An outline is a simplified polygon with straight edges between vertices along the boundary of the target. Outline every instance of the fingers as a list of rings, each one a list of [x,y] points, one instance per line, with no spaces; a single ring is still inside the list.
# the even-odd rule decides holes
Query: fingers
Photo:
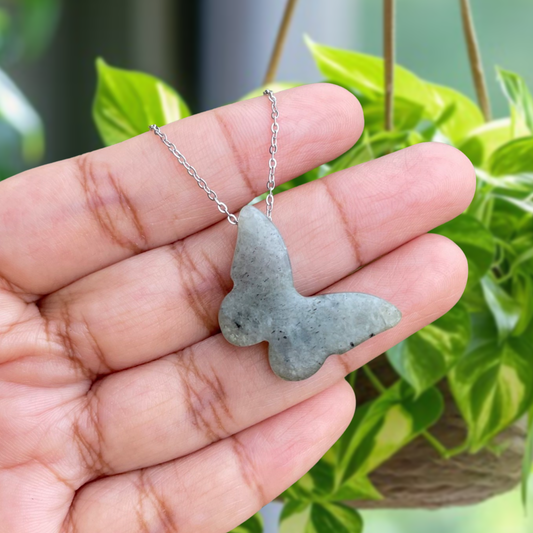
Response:
[[[471,164],[460,152],[444,144],[423,144],[336,174],[279,195],[276,201],[275,222],[286,242],[290,254],[297,289],[304,294],[316,293],[352,272],[362,264],[367,263],[456,216],[466,208],[474,192],[475,178]],[[176,244],[145,253],[92,275],[41,301],[41,312],[49,322],[49,331],[63,339],[64,324],[69,323],[67,348],[70,354],[93,373],[105,373],[148,361],[197,342],[218,331],[217,313],[222,299],[231,288],[230,270],[237,229],[223,222]]]
[[[217,335],[183,351],[145,365],[114,374],[100,381],[89,399],[88,412],[98,412],[96,424],[85,441],[94,443],[93,448],[102,461],[99,473],[111,474],[161,463],[193,452],[272,416],[322,391],[351,371],[377,356],[446,312],[456,303],[463,291],[467,276],[466,259],[459,248],[449,240],[437,235],[426,235],[413,241],[330,287],[326,292],[356,291],[370,293],[384,298],[399,307],[404,317],[398,326],[368,341],[341,357],[332,355],[321,370],[310,379],[300,382],[286,382],[274,375],[268,365],[266,344],[245,348],[236,348]],[[85,482],[95,474],[89,469],[81,474]]]
[[[339,438],[351,419],[355,405],[353,392],[347,383],[340,382],[321,394],[289,410],[186,458],[164,465],[100,480],[88,485],[79,492],[68,520],[69,525],[66,529],[79,533],[164,531],[224,533],[239,525],[302,476]]]
[[[148,249],[172,242],[213,224],[224,217],[154,134],[148,132],[126,142],[72,159],[35,169],[0,183],[0,219],[1,223],[0,275],[30,293],[47,294],[91,272]],[[268,167],[271,119],[270,103],[264,96],[190,117],[162,128],[233,212],[265,190]],[[280,128],[277,179],[281,183],[336,157],[355,143],[362,129],[363,121],[360,105],[348,91],[330,84],[316,84],[279,92]]]

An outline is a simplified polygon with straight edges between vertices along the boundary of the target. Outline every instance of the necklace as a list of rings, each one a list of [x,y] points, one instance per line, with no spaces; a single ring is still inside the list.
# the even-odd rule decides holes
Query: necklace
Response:
[[[269,344],[269,361],[273,372],[283,379],[294,381],[305,379],[316,373],[330,355],[344,353],[372,337],[395,326],[401,320],[401,313],[394,305],[378,297],[362,293],[333,293],[304,298],[294,287],[288,251],[280,234],[272,221],[275,182],[276,156],[278,150],[279,114],[276,97],[270,89],[263,92],[271,102],[271,139],[265,215],[250,205],[243,207],[238,217],[230,211],[178,149],[156,125],[149,126],[215,204],[220,212],[225,214],[229,223],[238,226],[238,237],[231,272],[234,287],[224,299],[219,310],[219,325],[226,340],[235,346],[250,346],[266,340]]]

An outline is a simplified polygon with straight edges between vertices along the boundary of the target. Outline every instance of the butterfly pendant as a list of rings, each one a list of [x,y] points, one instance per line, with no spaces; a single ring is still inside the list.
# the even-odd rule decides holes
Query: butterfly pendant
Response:
[[[234,287],[222,302],[219,313],[219,323],[223,334],[227,341],[236,346],[251,346],[266,340],[269,344],[269,362],[274,373],[285,380],[296,381],[308,378],[317,372],[331,354],[343,354],[368,339],[395,326],[401,320],[401,313],[395,306],[378,297],[362,293],[334,293],[310,297],[301,296],[294,287],[289,255],[282,237],[270,219],[256,208],[247,205],[241,211],[238,224],[238,237],[231,272]]]

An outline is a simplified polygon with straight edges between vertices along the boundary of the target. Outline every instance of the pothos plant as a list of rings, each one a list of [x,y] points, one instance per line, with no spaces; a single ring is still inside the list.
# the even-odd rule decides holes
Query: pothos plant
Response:
[[[394,130],[384,131],[383,59],[324,46],[307,39],[308,47],[324,80],[341,85],[356,94],[364,107],[366,126],[362,138],[341,157],[277,188],[278,192],[417,143],[434,140],[452,144],[464,152],[476,167],[478,179],[476,196],[466,212],[433,231],[453,239],[465,252],[469,265],[468,285],[463,297],[450,312],[388,351],[386,356],[398,379],[386,388],[367,366],[359,370],[376,386],[377,396],[359,406],[351,424],[342,437],[310,472],[284,493],[280,530],[287,533],[358,532],[364,528],[359,513],[342,502],[383,498],[369,475],[416,438],[429,438],[444,457],[465,451],[476,453],[491,446],[494,438],[529,412],[529,435],[523,470],[524,497],[533,459],[533,254],[533,98],[521,76],[499,68],[495,70],[510,107],[510,117],[486,123],[478,106],[464,95],[450,88],[430,83],[398,65],[395,69]],[[148,124],[165,124],[191,114],[181,97],[170,86],[147,74],[112,68],[101,59],[97,60],[98,84],[93,110],[95,123],[105,144],[112,144],[146,131]],[[465,443],[451,451],[435,439],[430,430],[443,414],[443,398],[438,386],[445,379],[467,428]],[[263,527],[258,514],[234,531],[261,532]],[[299,83],[278,83],[270,87],[279,90]],[[357,374],[346,378],[357,388]],[[260,88],[244,98],[262,93]]]

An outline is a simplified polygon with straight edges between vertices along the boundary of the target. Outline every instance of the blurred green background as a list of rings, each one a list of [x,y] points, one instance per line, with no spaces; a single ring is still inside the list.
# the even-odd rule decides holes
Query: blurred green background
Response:
[[[363,512],[367,533],[420,533],[424,532],[441,533],[529,533],[533,530],[533,516],[524,516],[524,511],[520,502],[520,495],[516,492],[512,492],[472,507],[454,508],[436,511],[377,511]],[[530,505],[533,505],[533,498],[530,498]]]
[[[533,517],[531,510],[533,503],[533,483],[530,484],[530,511],[526,514],[522,506],[519,491],[513,491],[475,506],[451,508],[438,510],[383,510],[361,511],[365,526],[364,533],[520,533],[530,533],[533,529]],[[281,510],[281,504],[272,503],[262,512],[265,519],[265,533],[274,533],[278,531],[278,517]]]
[[[0,126],[0,166],[10,173],[41,163],[69,157],[102,146],[90,113],[96,85],[95,57],[101,56],[114,66],[148,72],[164,79],[178,90],[195,112],[234,101],[261,84],[286,1],[214,0],[180,1],[176,0],[95,0],[88,2],[49,0],[0,0],[0,67],[13,81],[0,77],[0,116],[7,117],[11,126]],[[458,2],[447,0],[399,0],[396,61],[427,80],[453,87],[475,99],[461,26]],[[304,33],[321,43],[378,55],[382,53],[382,5],[376,0],[300,0],[278,73],[279,80],[310,82],[322,79],[303,41]],[[520,73],[532,88],[533,0],[471,0],[495,117],[508,115],[508,104],[497,85],[494,64]],[[525,516],[518,493],[511,493],[474,507],[433,511],[362,511],[368,533],[442,533],[520,533],[533,530],[533,518]],[[277,531],[278,504],[273,504],[264,511],[267,533]]]

